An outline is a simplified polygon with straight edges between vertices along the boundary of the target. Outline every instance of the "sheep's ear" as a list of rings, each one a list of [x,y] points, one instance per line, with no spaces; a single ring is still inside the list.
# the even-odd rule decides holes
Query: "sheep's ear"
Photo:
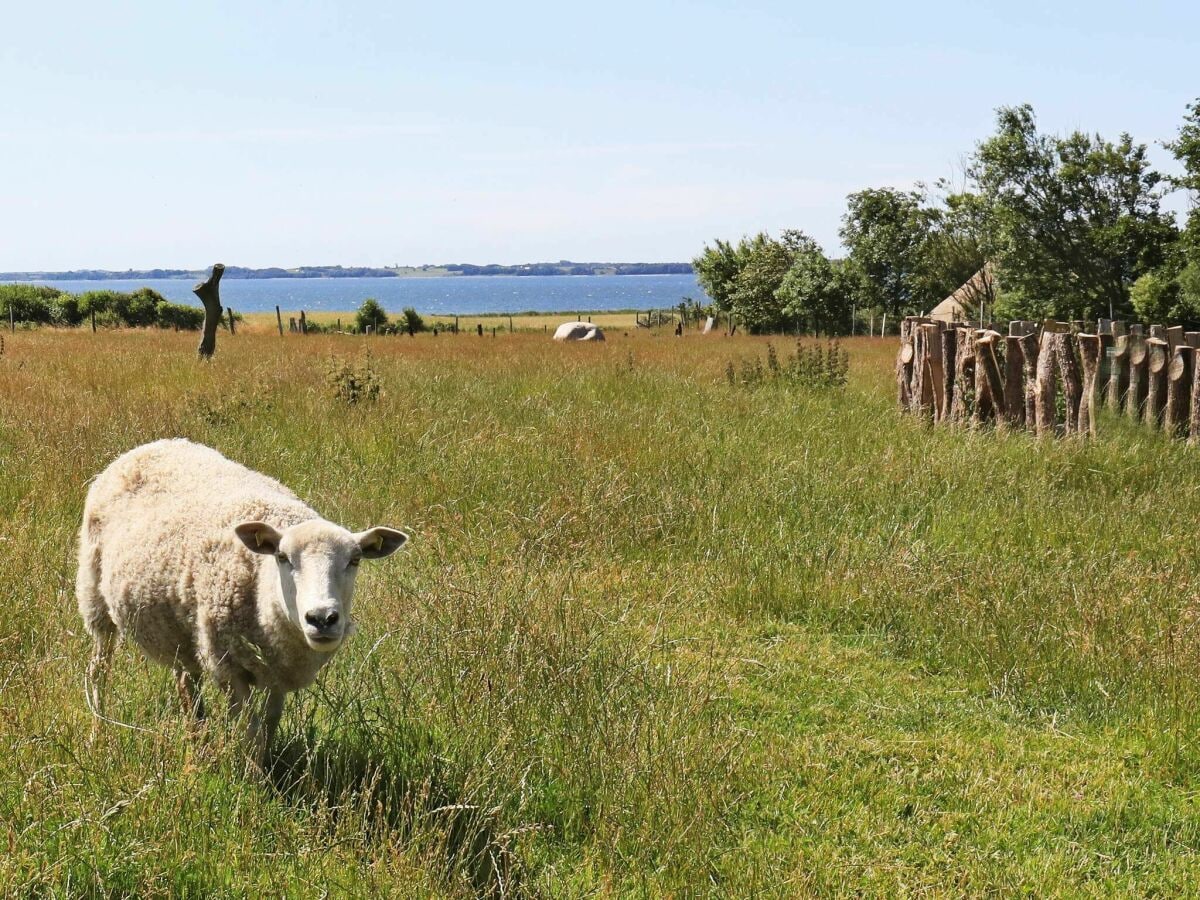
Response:
[[[256,553],[265,554],[277,554],[282,536],[274,527],[262,522],[246,522],[236,526],[234,530],[237,536],[247,548]]]
[[[385,527],[375,527],[354,535],[362,550],[364,558],[373,559],[386,557],[402,547],[408,541],[408,535],[400,531]]]

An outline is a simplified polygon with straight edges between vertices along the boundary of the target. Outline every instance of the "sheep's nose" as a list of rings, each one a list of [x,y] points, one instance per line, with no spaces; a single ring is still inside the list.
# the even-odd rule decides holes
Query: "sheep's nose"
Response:
[[[313,611],[306,613],[305,620],[311,625],[322,630],[331,628],[338,623],[340,617],[337,610],[330,609]]]

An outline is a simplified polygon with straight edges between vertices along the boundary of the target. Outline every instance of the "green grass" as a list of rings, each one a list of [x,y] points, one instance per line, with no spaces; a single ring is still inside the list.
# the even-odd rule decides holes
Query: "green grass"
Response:
[[[0,633],[0,883],[11,896],[468,896],[481,890],[535,896],[1187,894],[1197,879],[1197,577],[1192,564],[1200,467],[1195,450],[1114,420],[1094,444],[933,429],[893,412],[889,341],[852,340],[850,386],[838,392],[772,383],[753,390],[725,384],[725,363],[766,351],[762,339],[618,333],[602,346],[557,346],[537,334],[379,339],[222,334],[213,364],[199,365],[187,334],[35,332],[7,336],[0,369],[0,595],[9,600]],[[205,442],[286,482],[330,517],[355,528],[392,523],[414,535],[403,554],[364,570],[356,609],[361,629],[314,689],[292,699],[270,771],[248,769],[222,717],[189,736],[165,673],[124,649],[112,685],[112,715],[136,728],[103,727],[93,743],[81,686],[88,646],[72,600],[74,534],[88,479],[129,446],[175,434]],[[362,360],[366,350],[384,393],[378,402],[349,407],[333,399],[325,378],[331,356]]]

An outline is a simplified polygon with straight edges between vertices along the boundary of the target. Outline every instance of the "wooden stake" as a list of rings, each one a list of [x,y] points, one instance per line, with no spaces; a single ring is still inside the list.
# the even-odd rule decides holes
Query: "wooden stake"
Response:
[[[912,406],[911,393],[911,386],[913,375],[913,360],[915,353],[912,341],[911,330],[911,323],[907,318],[901,321],[901,342],[895,366],[895,372],[897,387],[897,403],[901,410],[906,412],[911,411]]]
[[[226,308],[228,320],[228,325],[231,335],[235,335],[235,318],[233,308]]]
[[[1082,385],[1079,364],[1076,358],[1073,335],[1059,335],[1056,339],[1058,346],[1056,354],[1063,386],[1063,391],[1066,402],[1065,429],[1068,434],[1077,432],[1079,428],[1079,408],[1082,397]]]
[[[1024,421],[1025,427],[1032,430],[1036,427],[1037,406],[1036,395],[1037,366],[1039,353],[1039,339],[1035,329],[1031,327],[1026,334],[1021,336],[1020,341],[1024,399]]]
[[[1164,431],[1173,436],[1186,436],[1189,427],[1190,403],[1195,362],[1195,349],[1184,344],[1177,345],[1167,370],[1167,394],[1163,425]]]
[[[920,326],[924,334],[925,358],[926,369],[923,382],[928,388],[932,416],[935,422],[941,418],[944,405],[944,390],[945,378],[942,357],[941,329],[939,324],[934,323]]]
[[[1131,333],[1129,337],[1128,355],[1129,385],[1126,395],[1125,411],[1130,418],[1140,419],[1143,410],[1148,386],[1148,373],[1147,369],[1148,351],[1145,338],[1139,333]]]
[[[1200,442],[1200,375],[1197,371],[1197,365],[1200,361],[1200,351],[1192,347],[1192,384],[1189,405],[1188,443],[1194,445]]]
[[[1128,363],[1129,359],[1129,339],[1125,334],[1115,336],[1113,347],[1109,354],[1109,377],[1107,383],[1107,409],[1117,413],[1121,408],[1129,383]]]
[[[284,333],[280,308],[277,304],[275,308],[277,316],[277,323],[280,336],[282,337]]]
[[[969,328],[958,328],[953,331],[955,335],[954,388],[951,398],[950,411],[950,421],[955,422],[962,422],[967,420],[973,412],[969,397],[974,395],[975,362],[975,332]]]
[[[210,359],[215,352],[217,330],[220,324],[222,311],[219,295],[219,283],[225,268],[223,264],[217,263],[212,268],[209,278],[193,287],[193,292],[201,301],[205,310],[202,338],[198,348],[198,353],[201,358]]]
[[[1079,416],[1079,430],[1094,436],[1097,432],[1096,416],[1099,397],[1097,383],[1097,377],[1099,373],[1099,360],[1103,342],[1101,335],[1081,334],[1077,337],[1083,372],[1083,382]]]
[[[1015,427],[1023,427],[1026,422],[1024,367],[1022,351],[1022,336],[1009,335],[1006,339],[1004,394],[1004,400],[1009,422]]]
[[[977,366],[976,371],[976,382],[979,386],[981,373],[986,387],[986,393],[996,420],[1001,425],[1006,424],[1008,419],[1004,385],[996,352],[996,347],[1000,337],[996,332],[990,331],[976,343]]]
[[[1145,422],[1157,428],[1161,424],[1164,406],[1166,402],[1167,384],[1168,345],[1165,339],[1151,337],[1147,340],[1148,358],[1147,370],[1148,374],[1148,386],[1145,407]]]
[[[1059,335],[1055,333],[1046,333],[1037,360],[1035,384],[1035,415],[1036,432],[1038,436],[1054,436],[1057,424],[1056,409],[1058,354]]]
[[[958,338],[956,330],[949,328],[943,328],[939,334],[941,352],[942,376],[942,400],[938,416],[938,421],[946,422],[950,420],[951,411],[955,390],[956,361],[957,345]]]

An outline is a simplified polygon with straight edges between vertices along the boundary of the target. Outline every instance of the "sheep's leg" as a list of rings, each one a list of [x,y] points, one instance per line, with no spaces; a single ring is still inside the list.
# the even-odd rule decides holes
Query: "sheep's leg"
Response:
[[[245,718],[247,748],[250,756],[257,764],[261,765],[265,756],[265,747],[262,721],[252,706],[252,691],[247,681],[240,679],[232,679],[224,687],[229,700],[231,717],[235,719]]]
[[[89,705],[95,717],[92,729],[91,740],[95,740],[98,735],[100,724],[104,718],[105,694],[111,659],[117,636],[111,631],[98,630],[94,637],[95,642],[92,655],[87,668],[86,691]]]
[[[177,689],[185,714],[197,722],[203,721],[206,716],[206,712],[200,688],[199,680],[196,674],[181,666],[177,665],[174,670]]]
[[[279,690],[269,690],[263,715],[262,732],[262,752],[264,756],[269,749],[276,733],[282,714],[286,698],[286,692]]]

